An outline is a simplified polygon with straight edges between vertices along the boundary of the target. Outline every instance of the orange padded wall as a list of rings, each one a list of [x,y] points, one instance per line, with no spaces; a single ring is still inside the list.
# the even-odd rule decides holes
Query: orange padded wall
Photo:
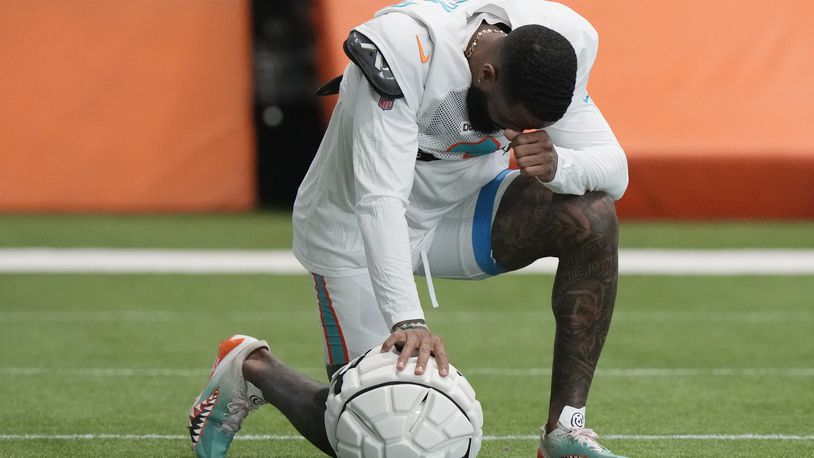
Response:
[[[7,0],[0,2],[0,190],[0,211],[166,211],[243,210],[254,206],[254,150],[251,114],[251,97],[249,8],[247,0],[143,0],[121,1],[89,0]]]
[[[638,218],[814,218],[814,11],[814,3],[809,0],[781,0],[771,5],[755,0],[689,0],[678,2],[566,0],[562,1],[590,20],[600,33],[600,49],[589,89],[625,148],[630,162],[631,183],[625,197],[619,203],[620,215]],[[317,13],[322,33],[323,79],[341,72],[347,61],[340,48],[352,25],[362,22],[391,1],[373,0],[337,1],[322,0]]]

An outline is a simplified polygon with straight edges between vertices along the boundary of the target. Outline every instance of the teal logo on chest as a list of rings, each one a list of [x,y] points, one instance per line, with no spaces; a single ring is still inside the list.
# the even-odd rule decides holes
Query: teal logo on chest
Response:
[[[490,154],[501,148],[501,144],[499,140],[492,136],[487,136],[476,142],[462,142],[456,143],[447,149],[448,152],[465,153],[464,158],[479,156]]]
[[[456,9],[462,4],[470,0],[426,0],[430,2],[437,4],[447,12],[451,12]],[[392,7],[397,8],[402,8],[420,3],[413,0],[408,0],[392,5]]]

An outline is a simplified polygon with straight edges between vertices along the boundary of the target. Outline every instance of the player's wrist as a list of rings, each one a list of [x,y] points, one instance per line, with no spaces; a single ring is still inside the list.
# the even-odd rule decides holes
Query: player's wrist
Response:
[[[409,320],[404,320],[396,323],[391,327],[391,332],[412,330],[413,329],[424,329],[430,331],[424,319],[413,319]]]

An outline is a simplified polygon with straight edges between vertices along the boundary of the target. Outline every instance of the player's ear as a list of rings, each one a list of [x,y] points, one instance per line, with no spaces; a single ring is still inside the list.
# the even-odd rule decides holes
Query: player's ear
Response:
[[[482,87],[486,88],[492,85],[497,82],[497,70],[494,65],[489,63],[484,63],[481,67],[478,74],[478,81]]]

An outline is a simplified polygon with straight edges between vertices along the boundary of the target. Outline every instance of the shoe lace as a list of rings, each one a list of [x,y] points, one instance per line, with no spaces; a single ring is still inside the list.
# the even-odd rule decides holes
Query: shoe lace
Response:
[[[235,395],[227,407],[227,414],[219,428],[226,433],[235,434],[240,430],[243,420],[253,411],[258,409],[265,402],[255,396],[251,396],[251,400],[247,399],[246,391],[245,387]]]
[[[584,445],[594,451],[604,451],[608,450],[597,442],[598,436],[592,429],[582,428],[576,428],[568,431],[566,435],[567,436],[572,438],[579,443]]]

